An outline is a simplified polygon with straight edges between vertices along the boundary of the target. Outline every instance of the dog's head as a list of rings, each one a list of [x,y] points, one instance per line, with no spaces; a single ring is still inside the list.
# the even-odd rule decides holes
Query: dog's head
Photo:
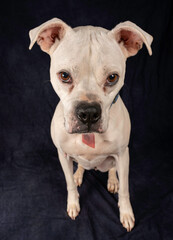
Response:
[[[110,31],[99,27],[88,26],[84,27],[78,27],[73,29],[60,19],[55,18],[30,31],[29,35],[31,40],[30,50],[36,41],[40,45],[41,49],[49,54],[51,58],[50,74],[53,87],[56,92],[59,96],[62,102],[64,111],[64,119],[65,127],[68,133],[79,133],[96,132],[101,133],[105,132],[108,126],[110,106],[115,96],[117,95],[124,83],[125,69],[126,59],[131,56],[135,55],[142,47],[144,42],[150,55],[152,54],[151,48],[152,36],[145,32],[135,24],[129,21],[119,24]]]

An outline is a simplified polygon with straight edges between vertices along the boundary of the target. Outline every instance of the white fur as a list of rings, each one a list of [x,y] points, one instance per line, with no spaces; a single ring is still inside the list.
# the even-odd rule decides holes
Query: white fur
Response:
[[[151,47],[152,37],[133,23],[129,22],[120,23],[111,31],[98,27],[89,26],[72,29],[61,20],[55,18],[30,31],[31,42],[30,49],[37,40],[41,48],[45,51],[50,54],[51,59],[50,74],[53,87],[61,100],[56,108],[51,125],[51,135],[54,143],[58,150],[60,161],[66,178],[68,194],[67,209],[69,215],[73,220],[77,216],[80,210],[79,201],[79,197],[76,185],[81,185],[84,173],[84,169],[97,169],[101,171],[109,171],[108,186],[108,190],[114,193],[118,191],[119,196],[120,220],[125,228],[129,231],[134,227],[134,216],[129,197],[128,175],[129,171],[129,156],[128,147],[130,132],[130,121],[128,112],[119,96],[116,103],[111,106],[112,101],[124,84],[126,58],[136,54],[141,47],[144,41],[151,56]],[[100,104],[102,112],[100,123],[98,130],[95,134],[95,148],[91,148],[82,142],[82,135],[78,133],[71,134],[75,127],[80,130],[80,126],[77,126],[78,120],[76,119],[75,112],[76,103],[81,101],[90,102],[94,101]],[[71,75],[73,79],[72,89],[71,85],[62,83],[56,74],[62,71],[68,71]],[[105,82],[108,76],[113,73],[117,73],[120,76],[117,84],[112,87],[105,87]],[[73,178],[73,161],[78,162],[79,166]],[[132,38],[126,43],[126,35]],[[51,36],[51,32],[58,35],[55,38]],[[116,170],[118,172],[119,184],[116,175]],[[125,37],[120,35],[125,34]]]

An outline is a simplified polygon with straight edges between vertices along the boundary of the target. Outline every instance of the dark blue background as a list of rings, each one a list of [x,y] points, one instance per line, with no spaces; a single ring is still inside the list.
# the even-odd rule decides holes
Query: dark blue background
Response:
[[[8,1],[1,3],[0,28],[0,240],[72,240],[111,240],[116,239],[129,240],[172,240],[173,214],[173,183],[172,179],[173,163],[173,59],[173,9],[171,0],[159,1],[149,0],[122,1],[118,0],[106,1],[92,0],[88,1],[66,0]],[[154,41],[152,45],[153,57],[149,56],[145,47],[134,57],[128,59],[125,83],[121,95],[130,113],[132,125],[130,144],[130,188],[131,200],[136,220],[136,227],[129,233],[120,225],[117,201],[117,196],[109,193],[106,188],[107,174],[93,171],[89,171],[85,173],[83,184],[79,191],[80,195],[81,213],[74,222],[66,214],[66,185],[64,175],[58,160],[56,150],[50,137],[50,123],[55,107],[59,100],[51,86],[49,79],[49,56],[44,53],[35,45],[32,51],[28,51],[29,41],[28,34],[29,30],[54,17],[60,18],[73,27],[80,25],[91,25],[104,27],[110,29],[122,21],[129,20],[134,22],[154,37]]]

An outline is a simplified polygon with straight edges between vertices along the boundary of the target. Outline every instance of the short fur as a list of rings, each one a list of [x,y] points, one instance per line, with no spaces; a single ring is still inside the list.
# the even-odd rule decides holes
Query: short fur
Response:
[[[117,25],[111,31],[98,27],[89,26],[79,27],[73,29],[59,19],[55,18],[50,20],[38,27],[30,31],[30,37],[31,41],[30,50],[36,41],[40,45],[41,49],[49,54],[51,58],[50,74],[52,85],[61,100],[56,108],[51,125],[51,135],[54,143],[58,150],[59,159],[66,178],[68,195],[67,204],[67,210],[70,217],[74,220],[80,211],[79,198],[77,187],[81,185],[85,169],[97,169],[101,171],[108,171],[108,190],[113,193],[118,192],[119,200],[120,220],[124,227],[129,231],[134,227],[135,220],[129,197],[129,186],[128,182],[129,168],[129,151],[128,147],[130,132],[130,121],[128,112],[120,96],[118,98],[115,104],[111,105],[114,98],[119,92],[124,83],[125,70],[127,58],[136,54],[142,47],[144,42],[150,55],[152,54],[151,48],[152,36],[145,32],[133,23],[128,21]],[[81,103],[89,104],[96,103],[101,107],[101,117],[94,125],[93,123],[89,131],[86,125],[81,122],[76,113],[76,108]],[[87,145],[82,142],[82,133],[93,132],[95,139],[95,147],[93,148]],[[113,73],[119,74],[119,80],[115,85],[110,87],[105,85],[108,76]],[[58,74],[63,71],[70,73],[73,80],[71,84],[63,83],[59,78]],[[73,161],[78,162],[78,168],[73,177]],[[117,180],[116,171],[119,175]]]

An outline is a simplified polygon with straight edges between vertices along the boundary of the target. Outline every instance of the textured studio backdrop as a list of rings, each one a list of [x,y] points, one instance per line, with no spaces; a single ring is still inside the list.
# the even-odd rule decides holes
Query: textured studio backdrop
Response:
[[[159,1],[152,0],[128,1],[112,0],[106,1],[52,0],[5,1],[1,7],[0,26],[0,141],[0,240],[72,240],[109,240],[118,239],[125,240],[129,239],[134,240],[152,239],[157,240],[172,240],[173,204],[173,183],[172,179],[173,163],[173,69],[172,65],[173,47],[173,5],[171,0]],[[130,143],[130,188],[131,200],[136,220],[135,228],[128,234],[119,221],[119,212],[117,204],[117,195],[110,194],[107,190],[107,174],[92,170],[85,173],[83,185],[79,191],[80,195],[81,212],[74,222],[66,214],[66,185],[64,175],[57,157],[57,153],[50,136],[50,123],[56,106],[59,100],[50,83],[49,70],[49,56],[40,50],[36,45],[29,52],[29,30],[54,17],[60,18],[72,27],[83,25],[93,25],[111,29],[120,22],[127,20],[132,21],[155,38],[152,44],[153,56],[149,56],[145,46],[137,55],[127,60],[127,66],[125,84],[120,94],[130,114],[132,127]]]

